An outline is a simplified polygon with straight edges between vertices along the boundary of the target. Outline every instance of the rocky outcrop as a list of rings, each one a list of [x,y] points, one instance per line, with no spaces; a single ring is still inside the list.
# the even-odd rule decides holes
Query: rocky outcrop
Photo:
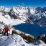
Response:
[[[46,34],[41,34],[43,35],[38,36],[36,40],[37,41],[42,40],[46,45]]]
[[[26,35],[26,33],[22,32],[20,33],[15,30],[12,30],[12,34],[16,34],[21,36],[22,38],[26,40],[26,42],[30,42],[34,41],[34,36],[32,35]]]
[[[34,24],[34,22],[30,19],[28,18],[26,21],[26,23]]]

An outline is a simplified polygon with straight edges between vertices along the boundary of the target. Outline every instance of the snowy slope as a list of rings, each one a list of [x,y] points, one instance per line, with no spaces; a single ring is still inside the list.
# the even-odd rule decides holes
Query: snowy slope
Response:
[[[25,41],[23,40],[23,38],[18,35],[10,35],[10,36],[4,36],[0,34],[0,46],[46,46],[46,44],[43,41],[40,40],[40,43],[39,42],[36,42],[36,44],[35,43],[30,43],[30,44],[25,43]],[[35,45],[34,44],[35,44]]]
[[[1,14],[0,16],[0,21],[3,22],[8,25],[9,24],[9,20],[3,16]]]
[[[14,21],[9,25],[18,25],[22,23],[26,23],[24,21],[17,19],[13,20],[15,19],[11,20]]]
[[[8,25],[10,24],[13,25],[22,23],[26,23],[24,21],[17,19],[11,19],[11,17],[7,14],[3,16],[3,14],[4,13],[0,12],[0,22],[2,22]]]
[[[0,40],[1,38],[0,42],[0,46],[27,46],[29,45],[24,42],[23,38],[18,35],[14,35],[10,36],[6,37],[8,36],[1,36],[0,34]]]
[[[0,6],[0,11],[3,12],[5,8],[4,6]]]
[[[23,21],[27,20],[27,16],[28,10],[26,7],[20,7],[22,6],[18,7],[20,6],[16,7],[13,7],[10,12],[12,14],[10,15],[15,15],[22,19]]]
[[[15,19],[11,19],[7,16],[3,17],[5,16],[0,16],[0,21],[3,22],[8,25],[10,24],[11,25],[16,25],[22,23],[26,23],[24,21],[16,19],[14,20]],[[5,19],[5,17],[6,17],[6,18]]]

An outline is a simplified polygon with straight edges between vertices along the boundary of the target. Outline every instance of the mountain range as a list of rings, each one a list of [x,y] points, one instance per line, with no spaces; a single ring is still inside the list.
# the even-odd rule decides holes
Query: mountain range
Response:
[[[43,7],[37,7],[35,8],[31,7],[19,6],[15,6],[11,8],[7,8],[3,6],[0,6],[0,14],[4,15],[2,16],[9,15],[11,19],[18,19],[31,24],[34,23],[42,25],[45,25],[40,23],[44,23],[46,24],[46,18],[45,20],[46,16],[46,7],[41,8]],[[42,21],[41,22],[41,20],[42,20]],[[44,19],[44,22],[43,21]]]
[[[46,33],[46,7],[43,7],[43,8],[42,7],[36,7],[36,8],[33,8],[33,7],[25,7],[25,6],[15,6],[11,8],[7,8],[8,7],[0,6],[0,31],[2,31],[2,29],[4,29],[5,25],[8,25],[10,27],[10,31],[8,32],[9,33],[9,36],[5,36],[3,34],[0,34],[0,46],[46,46],[46,44],[44,43],[43,40],[40,39],[40,40],[37,41],[36,39],[36,40],[30,43],[26,43],[25,41],[27,40],[24,39],[25,38],[25,34],[26,36],[34,36],[34,39],[37,38],[37,36],[38,36],[42,34],[44,35],[44,38]],[[13,34],[13,35],[11,35],[12,34],[12,31],[17,31],[18,34]],[[18,35],[20,32],[22,36],[23,36],[24,33],[24,38],[19,35]],[[31,39],[30,40],[28,38],[30,37],[26,38],[27,39],[30,41]],[[29,34],[26,33],[29,33]],[[31,34],[31,35],[28,35]],[[39,26],[39,25],[41,25]],[[38,34],[36,35],[36,34]],[[44,26],[43,25],[44,25]],[[42,27],[43,26],[43,27]],[[15,32],[14,33],[15,33]],[[43,37],[43,36],[42,36]]]

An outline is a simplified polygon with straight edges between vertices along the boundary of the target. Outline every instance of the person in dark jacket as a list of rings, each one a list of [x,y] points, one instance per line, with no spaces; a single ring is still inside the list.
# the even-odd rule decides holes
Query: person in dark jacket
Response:
[[[6,33],[8,37],[8,32],[10,29],[7,25],[6,25],[4,29],[3,30],[4,35],[6,35]]]

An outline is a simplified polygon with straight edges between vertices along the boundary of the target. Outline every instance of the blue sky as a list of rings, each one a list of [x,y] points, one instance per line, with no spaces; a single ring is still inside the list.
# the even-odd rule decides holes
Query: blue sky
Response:
[[[19,5],[23,6],[27,6],[36,7],[41,6],[42,7],[46,6],[46,0],[0,0],[0,6],[10,7]]]

